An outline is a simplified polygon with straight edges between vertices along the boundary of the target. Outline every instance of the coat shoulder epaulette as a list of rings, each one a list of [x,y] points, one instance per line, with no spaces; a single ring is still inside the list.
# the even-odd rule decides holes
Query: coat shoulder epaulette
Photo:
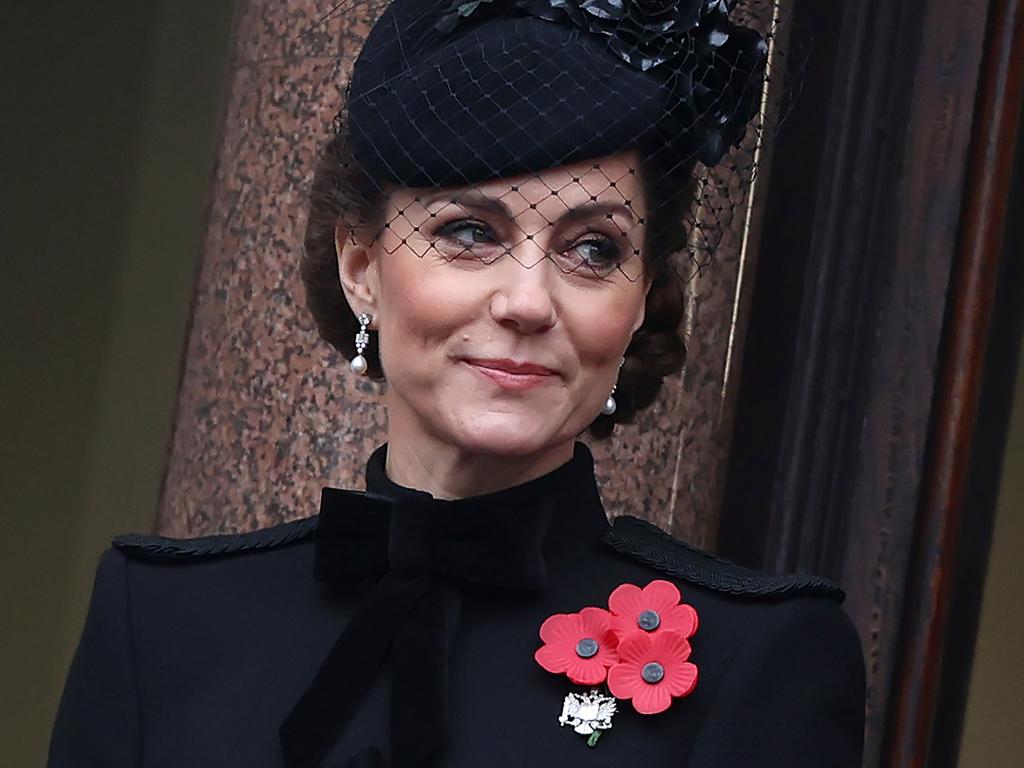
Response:
[[[806,574],[768,574],[748,569],[680,541],[648,521],[628,515],[616,518],[605,536],[605,543],[617,552],[631,557],[657,570],[696,585],[715,591],[746,598],[777,598],[793,596],[823,596],[842,601],[846,595],[839,586],[824,578]]]
[[[309,517],[250,532],[210,535],[193,538],[174,538],[133,533],[121,534],[112,539],[112,546],[133,558],[153,562],[187,562],[270,549],[301,541],[311,536],[317,527],[318,515]]]

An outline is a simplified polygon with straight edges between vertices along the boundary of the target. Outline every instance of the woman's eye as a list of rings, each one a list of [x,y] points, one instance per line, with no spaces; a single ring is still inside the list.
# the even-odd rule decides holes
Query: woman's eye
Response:
[[[446,223],[438,229],[437,233],[446,238],[467,249],[483,244],[490,244],[496,242],[495,236],[490,227],[481,222],[466,220],[460,220]]]
[[[621,262],[623,255],[619,246],[607,237],[586,239],[577,243],[569,250],[578,258],[578,267],[583,268],[588,268],[598,275],[605,276]]]

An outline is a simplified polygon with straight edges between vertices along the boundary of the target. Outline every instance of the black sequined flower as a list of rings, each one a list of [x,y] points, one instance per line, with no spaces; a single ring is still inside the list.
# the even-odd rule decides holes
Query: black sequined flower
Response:
[[[539,0],[525,4],[524,10],[539,17],[556,20],[558,14],[564,14],[577,26],[593,33],[607,36],[609,48],[631,65],[644,71],[677,57],[687,50],[687,36],[697,25],[709,0]]]
[[[512,7],[529,15],[551,21],[571,24],[592,33],[607,36],[609,48],[633,67],[645,71],[686,54],[690,51],[695,40],[711,43],[710,36],[721,30],[728,30],[728,0],[513,0]],[[485,10],[499,10],[499,4],[493,0],[454,0],[437,25],[443,31],[451,31],[461,18],[465,18]]]
[[[724,40],[699,59],[692,76],[692,100],[694,110],[706,132],[702,153],[705,160],[721,157],[730,147],[739,143],[746,131],[747,124],[758,110],[762,96],[763,78],[768,49],[765,40],[753,30],[732,26]]]

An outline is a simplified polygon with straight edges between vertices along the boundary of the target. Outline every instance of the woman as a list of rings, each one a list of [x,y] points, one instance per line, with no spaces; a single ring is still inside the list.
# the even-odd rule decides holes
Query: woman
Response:
[[[841,590],[820,578],[759,575],[699,552],[634,518],[606,519],[582,431],[601,437],[652,401],[664,376],[682,365],[681,296],[670,256],[685,243],[684,217],[694,162],[715,165],[754,112],[764,60],[763,40],[729,21],[724,0],[538,0],[453,4],[432,0],[395,0],[373,29],[354,69],[344,118],[324,154],[314,185],[303,269],[310,306],[324,337],[350,357],[353,373],[387,379],[388,440],[366,463],[367,492],[324,488],[319,515],[248,534],[181,540],[135,535],[119,536],[100,562],[91,608],[54,727],[50,766],[612,766],[859,766],[865,685],[859,641],[839,604]]]

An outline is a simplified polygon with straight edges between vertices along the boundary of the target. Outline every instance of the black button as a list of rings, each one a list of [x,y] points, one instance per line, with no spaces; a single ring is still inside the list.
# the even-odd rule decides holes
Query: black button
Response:
[[[639,627],[649,632],[657,629],[660,625],[660,616],[655,610],[645,610],[639,614],[637,621]]]
[[[641,671],[641,675],[644,681],[650,684],[654,684],[659,682],[663,679],[665,672],[663,666],[657,662],[651,662],[644,665]]]
[[[598,642],[592,638],[587,637],[583,638],[577,643],[576,650],[577,655],[582,658],[591,658],[598,652],[599,648]]]

